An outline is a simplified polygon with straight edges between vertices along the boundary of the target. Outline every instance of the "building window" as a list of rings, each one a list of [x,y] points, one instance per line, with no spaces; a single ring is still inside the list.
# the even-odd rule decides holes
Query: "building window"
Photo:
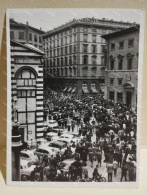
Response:
[[[69,65],[72,65],[72,56],[70,56],[69,59]]]
[[[92,35],[92,40],[95,44],[96,42],[96,35]]]
[[[115,43],[111,43],[111,50],[115,50]]]
[[[72,35],[70,35],[70,43],[72,43]]]
[[[122,78],[118,78],[118,85],[121,86],[122,84]]]
[[[83,37],[83,41],[86,42],[87,42],[87,36],[88,38],[87,34],[84,34]]]
[[[18,98],[23,97],[35,97],[36,95],[36,91],[34,90],[17,90],[17,97],[20,97]]]
[[[42,43],[42,38],[43,37],[39,36],[39,43]]]
[[[109,99],[113,101],[114,101],[114,92],[110,91],[109,94]]]
[[[65,57],[65,65],[68,65],[68,59],[69,58]]]
[[[72,45],[70,45],[69,48],[69,52],[71,55],[72,51]]]
[[[83,52],[86,53],[88,52],[88,45],[84,44],[83,45]]]
[[[32,71],[28,69],[24,69],[20,71],[19,72],[17,75],[17,86],[36,86],[36,77],[33,71]]]
[[[76,42],[76,34],[74,34],[74,42]]]
[[[77,47],[78,46],[74,45],[74,53],[78,52],[77,51]]]
[[[50,67],[52,67],[52,60],[50,58]]]
[[[134,45],[134,39],[129,39],[128,42],[128,47],[133,47]]]
[[[114,78],[110,78],[110,85],[114,85]]]
[[[54,56],[56,56],[56,49],[54,49],[53,52],[54,52]]]
[[[29,40],[32,41],[32,33],[29,33]]]
[[[63,55],[63,46],[61,49],[61,55]]]
[[[133,59],[134,58],[130,57],[128,59],[128,70],[131,70],[132,68]]]
[[[119,42],[119,49],[123,49],[124,47],[124,41],[120,41],[122,42]]]
[[[56,59],[53,59],[53,66],[56,66]]]
[[[83,62],[84,66],[86,64],[88,64],[88,57],[89,56],[85,55],[83,57]]]
[[[59,57],[59,47],[57,50],[57,54]]]
[[[121,57],[118,61],[118,70],[122,70],[123,66],[123,59]]]
[[[57,46],[59,46],[59,38],[57,41]]]
[[[97,61],[97,56],[93,55],[95,56],[92,56],[92,64],[95,65]]]
[[[61,45],[63,45],[63,38],[61,38]]]
[[[76,56],[73,56],[73,64],[76,64]]]
[[[52,57],[52,50],[50,50],[50,57]]]
[[[110,70],[114,70],[114,61],[115,63],[114,59],[111,59],[110,62]]]
[[[68,53],[68,47],[66,45],[65,50],[65,55],[69,54]]]
[[[92,45],[92,53],[96,53],[97,52],[96,48],[97,50],[97,46],[96,45]]]
[[[57,60],[57,66],[60,66],[60,61],[58,57]]]
[[[24,39],[24,32],[19,32],[19,39]]]
[[[67,44],[67,37],[65,37],[65,44]]]
[[[35,33],[34,38],[34,42],[37,42],[37,35]]]
[[[61,58],[61,66],[63,66],[63,58]]]
[[[123,100],[123,94],[119,92],[117,94],[117,102],[121,102],[122,104]]]

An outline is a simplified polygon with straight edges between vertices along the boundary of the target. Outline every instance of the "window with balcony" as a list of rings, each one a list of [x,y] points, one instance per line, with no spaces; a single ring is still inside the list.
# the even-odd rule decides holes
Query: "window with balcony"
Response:
[[[88,57],[89,56],[85,55],[83,57],[83,63],[84,65],[88,64]]]
[[[65,50],[65,55],[69,54],[68,53],[68,47],[66,45]]]
[[[92,56],[92,64],[95,65],[97,64],[97,56],[93,55],[95,56]]]
[[[72,65],[72,56],[70,56],[69,59],[69,65]]]
[[[86,53],[88,52],[88,45],[87,44],[83,44],[83,52]]]
[[[73,63],[74,65],[77,64],[77,60],[76,56],[73,56]]]
[[[72,54],[72,45],[70,45],[69,48],[69,53]]]
[[[86,34],[84,34],[83,37],[83,41],[86,42],[87,42],[88,35]]]
[[[117,95],[117,102],[121,102],[122,104],[123,100],[123,93],[118,92]]]
[[[96,45],[92,45],[92,53],[96,53],[97,51],[97,46]]]

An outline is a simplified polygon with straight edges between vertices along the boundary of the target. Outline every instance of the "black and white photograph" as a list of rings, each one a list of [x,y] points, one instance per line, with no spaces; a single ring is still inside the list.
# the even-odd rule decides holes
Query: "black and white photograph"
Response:
[[[142,72],[143,49],[144,39],[144,10],[134,9],[93,9],[79,8],[75,9],[69,8],[67,9],[15,9],[7,10],[7,95],[7,183],[11,185],[60,186],[68,187],[81,186],[96,187],[101,186],[106,187],[112,185],[116,187],[121,186],[133,187],[138,183],[139,167],[140,127]]]

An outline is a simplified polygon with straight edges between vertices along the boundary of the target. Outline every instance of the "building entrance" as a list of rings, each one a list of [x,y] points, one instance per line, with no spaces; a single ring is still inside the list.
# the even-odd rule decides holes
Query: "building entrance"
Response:
[[[132,92],[126,92],[126,102],[127,106],[131,106],[132,100]]]

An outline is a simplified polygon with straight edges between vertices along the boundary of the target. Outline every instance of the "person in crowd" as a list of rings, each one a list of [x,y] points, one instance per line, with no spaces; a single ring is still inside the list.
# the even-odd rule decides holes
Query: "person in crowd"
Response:
[[[112,182],[113,172],[113,166],[112,162],[109,161],[109,163],[107,165],[108,178],[108,182]]]

